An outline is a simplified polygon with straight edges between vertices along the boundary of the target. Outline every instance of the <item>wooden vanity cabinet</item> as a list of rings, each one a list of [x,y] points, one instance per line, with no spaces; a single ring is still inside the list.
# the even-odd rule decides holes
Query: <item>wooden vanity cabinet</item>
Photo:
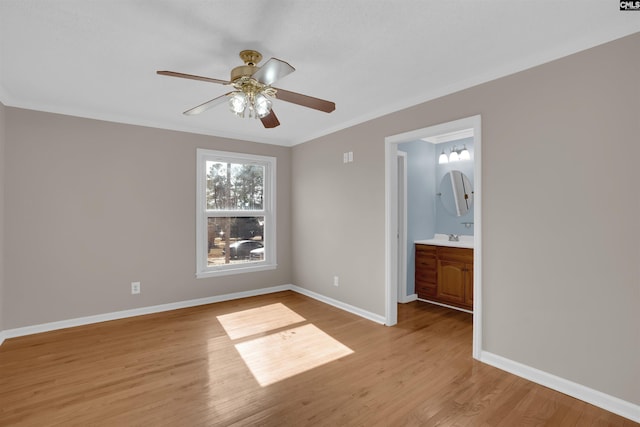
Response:
[[[416,292],[420,298],[434,298],[437,294],[437,255],[436,246],[426,245],[416,245],[415,270],[415,284]]]
[[[416,292],[419,298],[442,303],[469,310],[473,310],[473,249],[416,244],[416,265],[415,276]]]

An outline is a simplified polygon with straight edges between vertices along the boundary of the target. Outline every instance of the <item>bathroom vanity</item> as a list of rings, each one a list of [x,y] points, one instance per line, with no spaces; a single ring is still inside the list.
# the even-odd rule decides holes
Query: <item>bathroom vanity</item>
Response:
[[[415,241],[415,288],[418,298],[471,311],[473,310],[473,236],[460,236],[458,241],[450,241],[446,235],[437,235],[434,239]]]

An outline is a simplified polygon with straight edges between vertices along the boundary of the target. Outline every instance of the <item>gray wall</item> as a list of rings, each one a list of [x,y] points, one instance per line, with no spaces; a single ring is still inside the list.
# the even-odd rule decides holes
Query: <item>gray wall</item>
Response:
[[[4,325],[6,329],[122,310],[262,288],[291,283],[290,226],[290,148],[232,140],[85,119],[6,107],[5,196],[5,230]],[[197,147],[228,150],[277,157],[278,269],[271,271],[206,279],[195,279],[195,171]],[[142,294],[130,295],[131,281],[142,281]]]
[[[384,314],[384,288],[379,286],[385,275],[384,262],[384,197],[380,198],[380,191],[384,192],[384,147],[370,140],[361,137],[358,126],[341,132],[336,135],[296,146],[292,151],[292,199],[293,283],[310,290],[378,314]],[[343,152],[353,151],[354,159],[352,163],[343,163]],[[333,286],[333,276],[339,276],[340,287]],[[379,174],[372,175],[370,170],[378,170]]]
[[[483,252],[483,348],[490,352],[640,405],[640,309],[640,249],[636,165],[640,156],[640,87],[635,77],[640,75],[640,33],[635,35],[340,131],[293,148],[293,279],[296,284],[374,312],[384,315],[384,137],[478,114],[482,114]],[[344,166],[341,155],[346,150],[354,151],[355,162]],[[339,288],[331,286],[330,275],[346,275]]]
[[[4,201],[5,175],[5,133],[6,126],[5,121],[5,106],[0,102],[0,332],[4,329],[4,277]]]

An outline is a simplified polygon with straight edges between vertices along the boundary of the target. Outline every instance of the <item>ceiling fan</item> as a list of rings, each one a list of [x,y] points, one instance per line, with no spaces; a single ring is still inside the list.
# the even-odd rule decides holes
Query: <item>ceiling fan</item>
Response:
[[[190,109],[184,112],[185,115],[193,115],[201,113],[217,105],[227,102],[231,111],[241,117],[254,117],[260,119],[265,128],[274,128],[281,124],[272,109],[271,97],[328,113],[335,111],[335,103],[321,99],[273,87],[270,85],[296,70],[289,63],[275,58],[271,58],[261,66],[256,65],[262,60],[262,55],[254,50],[242,50],[239,55],[245,64],[232,69],[229,81],[206,77],[170,71],[157,71],[157,74],[162,75],[202,81],[232,86],[234,90]]]

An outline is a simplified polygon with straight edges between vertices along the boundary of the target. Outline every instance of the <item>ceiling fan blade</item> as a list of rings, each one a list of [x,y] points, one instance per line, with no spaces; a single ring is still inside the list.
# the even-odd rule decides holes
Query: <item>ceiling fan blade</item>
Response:
[[[213,99],[208,101],[193,108],[183,112],[184,115],[194,115],[199,114],[213,107],[223,103],[227,101],[227,96],[233,92],[228,92],[230,93],[225,94]]]
[[[305,95],[276,88],[276,99],[279,99],[310,108],[329,113],[335,110],[335,103],[321,99]]]
[[[252,77],[261,83],[266,85],[270,85],[274,83],[278,80],[295,71],[296,69],[286,62],[275,58],[271,58],[255,72]]]
[[[183,78],[188,79],[197,80],[214,83],[223,84],[229,84],[230,82],[228,81],[212,78],[194,75],[176,72],[170,71],[157,71],[157,74],[167,76]]]
[[[265,128],[274,128],[280,125],[280,123],[272,109],[270,113],[266,116],[261,118],[261,122],[262,122]]]

